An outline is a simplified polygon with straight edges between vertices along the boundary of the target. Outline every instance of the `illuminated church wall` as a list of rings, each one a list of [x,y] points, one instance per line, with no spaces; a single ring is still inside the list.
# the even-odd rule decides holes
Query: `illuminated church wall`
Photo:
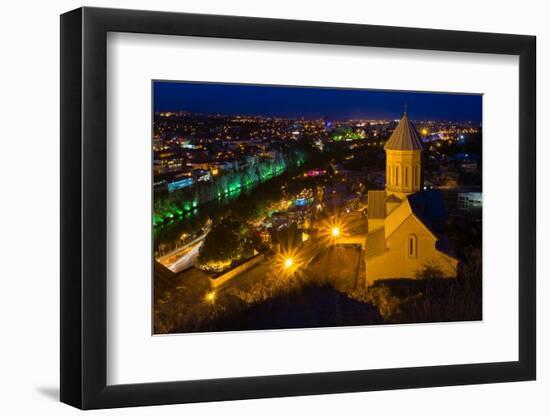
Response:
[[[399,194],[404,193],[413,193],[421,190],[421,151],[402,151],[388,150],[386,153],[386,187],[387,191]]]
[[[371,285],[374,281],[379,279],[402,278],[406,277],[413,278],[428,265],[440,269],[443,277],[456,277],[457,260],[441,252],[436,249],[436,239],[426,229],[417,218],[411,215],[386,239],[387,250],[382,254],[368,259],[366,269],[367,285]]]

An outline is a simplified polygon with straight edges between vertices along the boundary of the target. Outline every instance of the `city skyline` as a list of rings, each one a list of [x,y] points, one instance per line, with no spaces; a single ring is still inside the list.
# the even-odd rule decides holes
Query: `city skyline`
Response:
[[[241,115],[267,117],[320,119],[326,117],[333,120],[374,119],[385,119],[390,120],[400,118],[406,108],[411,120],[450,120],[463,122],[482,123],[482,94],[411,92],[341,88],[326,88],[299,86],[283,86],[240,84],[224,84],[170,81],[154,81],[153,96],[154,112],[182,111],[206,114]]]

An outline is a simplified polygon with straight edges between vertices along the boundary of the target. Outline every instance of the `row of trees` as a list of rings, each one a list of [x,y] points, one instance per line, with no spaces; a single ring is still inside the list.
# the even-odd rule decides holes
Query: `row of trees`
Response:
[[[265,181],[283,173],[286,169],[304,158],[303,154],[297,151],[284,155],[280,152],[272,159],[267,157],[256,164],[249,164],[245,168],[223,174],[208,182],[201,183],[194,186],[169,193],[156,194],[154,200],[154,221],[157,226],[179,214],[190,211],[202,204],[219,199],[230,198],[244,190],[251,188]]]

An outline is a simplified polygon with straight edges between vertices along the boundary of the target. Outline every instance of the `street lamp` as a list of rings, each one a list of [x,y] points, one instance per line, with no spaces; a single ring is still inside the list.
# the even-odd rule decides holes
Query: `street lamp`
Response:
[[[293,258],[288,258],[286,259],[285,259],[284,263],[284,267],[287,269],[291,267],[292,267],[293,263],[294,263],[292,259]]]
[[[205,297],[206,301],[211,302],[209,303],[214,303],[216,296],[216,295],[215,291],[210,291],[212,292],[208,292]]]
[[[337,227],[333,227],[331,232],[333,237],[338,237],[340,234],[340,229]]]

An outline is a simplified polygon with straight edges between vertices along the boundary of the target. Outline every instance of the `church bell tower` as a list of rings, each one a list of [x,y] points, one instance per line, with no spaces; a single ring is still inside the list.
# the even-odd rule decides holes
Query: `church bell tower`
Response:
[[[402,198],[409,194],[417,192],[422,189],[422,173],[421,169],[422,155],[422,144],[414,127],[410,121],[406,111],[405,111],[395,130],[390,137],[384,148],[386,152],[386,191],[388,195],[392,194]]]

